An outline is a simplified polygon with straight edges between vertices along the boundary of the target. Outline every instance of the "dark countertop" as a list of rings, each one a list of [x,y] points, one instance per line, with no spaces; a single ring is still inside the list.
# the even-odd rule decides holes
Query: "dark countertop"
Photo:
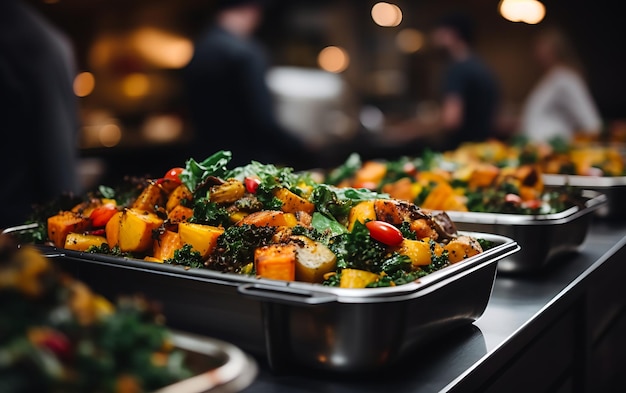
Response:
[[[617,223],[596,219],[578,253],[560,257],[540,272],[523,275],[506,275],[499,273],[496,278],[491,298],[482,317],[473,324],[457,329],[410,354],[391,370],[374,375],[354,375],[350,376],[310,374],[303,370],[302,374],[280,375],[271,372],[263,359],[259,360],[260,371],[257,380],[244,392],[297,392],[410,392],[471,391],[478,388],[497,370],[534,339],[538,332],[550,325],[554,321],[555,315],[572,306],[579,296],[592,282],[589,278],[600,268],[615,263],[619,258],[615,254],[626,245],[626,224]]]

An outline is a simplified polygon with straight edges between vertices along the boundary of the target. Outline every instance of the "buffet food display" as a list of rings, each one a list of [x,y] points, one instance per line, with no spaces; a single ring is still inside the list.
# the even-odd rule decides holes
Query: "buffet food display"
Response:
[[[456,327],[470,324],[482,315],[491,294],[498,262],[520,250],[515,240],[496,234],[460,231],[445,212],[434,212],[368,189],[340,188],[314,181],[311,175],[256,162],[229,170],[230,152],[218,152],[200,163],[190,158],[184,168],[177,168],[158,179],[142,179],[114,189],[103,187],[82,201],[76,201],[36,222],[36,229],[21,233],[23,241],[34,241],[45,255],[56,260],[63,270],[75,274],[105,295],[140,292],[160,303],[172,327],[230,341],[246,350],[266,357],[274,370],[298,366],[335,372],[360,372],[389,366],[414,349]]]

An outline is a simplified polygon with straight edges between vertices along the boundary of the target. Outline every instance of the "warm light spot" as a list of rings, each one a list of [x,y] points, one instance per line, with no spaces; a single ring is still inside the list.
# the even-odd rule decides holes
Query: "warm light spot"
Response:
[[[48,4],[55,4],[59,3],[59,0],[43,0],[43,3]]]
[[[150,87],[150,82],[148,76],[144,74],[140,73],[134,73],[125,77],[122,81],[122,88],[123,92],[126,96],[134,98],[146,96],[149,91]]]
[[[173,115],[152,115],[147,118],[142,127],[142,132],[145,138],[150,141],[163,143],[177,140],[182,135],[183,129],[183,122],[180,117]]]
[[[95,85],[95,79],[92,73],[88,72],[82,72],[77,75],[74,80],[73,85],[73,89],[76,96],[81,97],[85,97],[92,93],[94,89]]]
[[[546,13],[545,6],[540,2],[536,0],[501,0],[499,6],[500,14],[506,19],[513,22],[523,22],[529,24],[536,24],[542,21]]]
[[[397,5],[389,3],[384,2],[380,2],[375,4],[372,8],[371,13],[372,18],[377,25],[384,27],[393,27],[398,26],[401,22],[403,17],[401,9]]]
[[[397,35],[396,38],[396,44],[401,51],[405,53],[414,53],[418,51],[423,47],[425,39],[423,33],[415,29],[409,28],[401,30]]]
[[[142,57],[154,66],[165,68],[182,68],[191,60],[193,53],[193,44],[189,39],[164,31],[155,28],[147,27],[139,29],[133,33],[131,42],[141,57]]]
[[[326,71],[334,73],[339,73],[344,71],[349,65],[350,60],[348,55],[344,48],[334,46],[330,46],[325,48],[319,53],[318,58],[318,63],[321,68]]]
[[[98,135],[99,140],[102,145],[106,147],[111,147],[115,146],[120,142],[122,134],[119,126],[115,124],[106,124],[100,128]]]

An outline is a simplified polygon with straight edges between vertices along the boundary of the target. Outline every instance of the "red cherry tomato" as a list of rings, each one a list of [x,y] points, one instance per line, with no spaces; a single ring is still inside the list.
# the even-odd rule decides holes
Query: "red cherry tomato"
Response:
[[[253,194],[257,192],[258,189],[261,182],[261,180],[257,178],[253,177],[246,177],[244,180],[244,184],[247,191],[248,192]]]
[[[354,184],[354,188],[361,189],[367,189],[372,191],[376,190],[378,186],[377,183],[369,181],[365,181],[363,182],[358,182]]]
[[[382,221],[370,221],[365,224],[370,232],[370,236],[374,239],[384,244],[391,246],[397,246],[401,244],[403,240],[403,236],[400,230],[394,226],[386,222]]]
[[[105,226],[112,216],[117,213],[117,209],[114,205],[110,204],[106,204],[98,207],[93,210],[89,217],[91,221],[93,227],[101,227]]]
[[[531,199],[533,200],[524,201],[522,205],[527,208],[535,210],[535,209],[539,209],[542,205],[542,201],[538,199]]]
[[[515,205],[520,205],[522,202],[522,200],[520,196],[516,194],[508,193],[510,194],[506,194],[504,199],[506,203],[509,203]]]
[[[176,167],[171,169],[164,175],[163,179],[166,179],[180,183],[182,183],[180,178],[180,174],[184,171],[184,168],[178,167]]]

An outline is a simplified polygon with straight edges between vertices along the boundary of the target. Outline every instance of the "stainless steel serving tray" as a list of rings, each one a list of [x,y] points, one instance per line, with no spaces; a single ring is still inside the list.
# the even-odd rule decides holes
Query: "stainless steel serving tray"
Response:
[[[536,272],[546,266],[558,256],[579,251],[586,238],[594,212],[606,205],[607,199],[605,195],[593,190],[583,190],[582,194],[584,207],[572,207],[562,212],[542,215],[526,215],[451,211],[447,212],[459,230],[485,232],[498,234],[512,238],[520,245],[521,251],[500,261],[498,265],[498,271],[508,273],[523,273]]]
[[[235,345],[213,338],[194,335],[184,332],[174,331],[172,337],[173,344],[176,348],[184,353],[186,364],[197,375],[167,386],[157,390],[153,393],[229,393],[240,392],[250,385],[256,377],[258,370],[256,362],[248,355]]]
[[[274,371],[297,366],[301,369],[337,372],[360,372],[379,369],[395,362],[409,351],[456,327],[472,323],[482,315],[490,298],[498,261],[517,252],[520,248],[515,241],[505,236],[483,233],[466,233],[493,242],[495,247],[464,261],[440,270],[409,284],[388,288],[342,289],[313,284],[263,279],[202,269],[186,269],[176,266],[41,246],[42,253],[56,260],[57,265],[105,296],[140,293],[160,303],[169,326],[230,342],[253,354],[266,357]]]
[[[571,175],[543,174],[543,181],[546,186],[568,186],[582,188],[599,192],[607,196],[607,203],[595,212],[597,216],[608,219],[622,219],[626,218],[626,205],[623,200],[626,200],[626,176],[616,177],[602,177]]]

